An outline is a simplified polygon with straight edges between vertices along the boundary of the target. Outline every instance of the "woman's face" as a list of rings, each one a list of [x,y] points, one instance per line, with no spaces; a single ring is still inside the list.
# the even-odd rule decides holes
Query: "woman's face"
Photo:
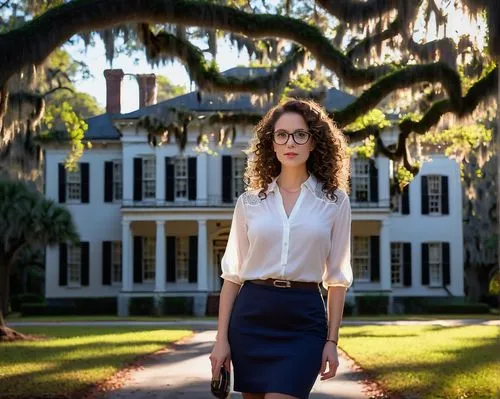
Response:
[[[288,136],[288,141],[284,144],[276,144],[273,139],[273,148],[279,161],[284,165],[291,166],[297,166],[306,162],[311,152],[314,148],[312,135],[305,144],[297,144],[292,136]],[[300,141],[300,137],[306,137],[299,131],[309,131],[306,123],[301,114],[290,112],[286,112],[276,122],[274,128],[274,132],[280,131],[282,136],[285,132],[292,133],[297,131],[297,141]],[[287,155],[290,153],[293,153],[297,155]]]

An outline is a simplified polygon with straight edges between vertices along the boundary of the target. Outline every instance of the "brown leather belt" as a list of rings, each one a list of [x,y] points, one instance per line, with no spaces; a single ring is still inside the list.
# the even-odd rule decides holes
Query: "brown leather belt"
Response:
[[[293,281],[269,278],[264,280],[260,279],[246,280],[250,282],[261,285],[267,285],[276,287],[281,288],[305,288],[319,290],[319,283],[315,282],[311,282]]]

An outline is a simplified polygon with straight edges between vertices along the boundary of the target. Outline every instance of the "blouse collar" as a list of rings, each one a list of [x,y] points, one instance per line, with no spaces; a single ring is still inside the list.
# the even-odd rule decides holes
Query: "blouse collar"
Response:
[[[318,182],[317,178],[310,172],[307,173],[309,173],[309,177],[305,182],[301,184],[301,188],[304,186],[311,190],[312,193],[315,193],[315,189]],[[274,191],[278,190],[277,180],[279,176],[279,175],[273,178],[271,183],[269,183],[266,193],[267,194]]]

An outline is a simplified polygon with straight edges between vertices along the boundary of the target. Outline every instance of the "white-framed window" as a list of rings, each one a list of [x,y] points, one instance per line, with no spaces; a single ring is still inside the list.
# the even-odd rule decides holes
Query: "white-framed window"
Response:
[[[77,287],[81,286],[81,247],[78,245],[68,245],[67,256],[67,272],[68,278],[67,282],[69,287]]]
[[[403,264],[404,260],[403,253],[403,242],[391,242],[391,283],[395,286],[401,286],[403,283]]]
[[[177,200],[188,199],[188,161],[187,157],[176,157],[174,161],[176,166],[174,167],[175,173],[175,187],[174,185],[175,199]]]
[[[361,158],[354,158],[352,164],[353,165],[351,177],[351,200],[354,202],[369,202],[370,184],[370,166],[369,159]]]
[[[145,157],[142,159],[143,165],[142,169],[143,199],[154,199],[156,196],[156,157]]]
[[[111,280],[113,284],[118,284],[122,282],[122,245],[121,241],[113,241],[111,245],[111,274],[112,272]]]
[[[176,282],[188,282],[189,274],[189,237],[185,236],[180,237],[176,237]]]
[[[113,200],[121,200],[122,198],[123,193],[122,172],[122,160],[113,160],[113,178],[112,176],[113,182]]]
[[[156,252],[156,237],[143,237],[143,282],[153,282],[155,279],[155,274]]]
[[[353,267],[353,272],[355,281],[370,281],[370,236],[354,236],[353,241],[352,251]]]
[[[429,286],[442,286],[442,248],[441,243],[437,242],[428,244],[429,254]]]
[[[235,200],[243,193],[244,189],[244,183],[243,179],[245,166],[246,162],[246,157],[233,157],[233,166],[232,170],[233,176],[233,197]]]
[[[428,204],[429,214],[441,214],[442,193],[441,180],[441,176],[437,175],[427,175],[428,191]]]
[[[66,197],[68,201],[81,201],[81,172],[79,168],[78,170],[74,171],[66,171]]]

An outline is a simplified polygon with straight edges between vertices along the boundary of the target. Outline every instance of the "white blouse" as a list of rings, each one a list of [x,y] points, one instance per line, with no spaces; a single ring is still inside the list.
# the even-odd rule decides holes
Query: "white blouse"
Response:
[[[249,190],[239,196],[236,203],[227,245],[221,262],[222,278],[241,284],[246,280],[273,278],[295,281],[322,282],[323,287],[338,286],[351,287],[353,280],[351,264],[351,210],[349,197],[343,190],[337,189],[337,202],[329,200],[320,189],[322,185],[311,172],[309,177],[301,186],[300,193],[289,217],[286,215],[276,176],[267,188],[267,199],[261,200],[258,196],[258,190]]]

